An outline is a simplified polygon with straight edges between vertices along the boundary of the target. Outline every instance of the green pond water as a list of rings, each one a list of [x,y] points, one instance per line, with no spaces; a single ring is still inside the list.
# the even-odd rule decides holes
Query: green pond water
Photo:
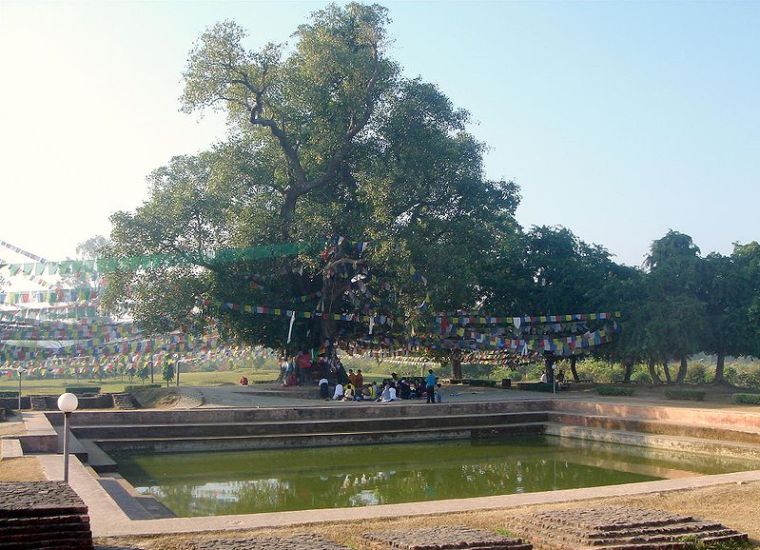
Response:
[[[667,452],[635,447],[592,443],[546,436],[508,441],[450,441],[425,443],[301,449],[167,454],[114,454],[120,472],[140,493],[153,495],[178,516],[204,516],[337,507],[346,507],[532,492],[607,485],[704,474],[724,473],[759,468],[758,463],[718,457]]]

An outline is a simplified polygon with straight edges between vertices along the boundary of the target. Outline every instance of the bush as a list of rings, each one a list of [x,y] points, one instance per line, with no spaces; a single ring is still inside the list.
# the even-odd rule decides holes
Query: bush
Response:
[[[612,386],[599,386],[595,389],[599,395],[614,396],[630,396],[634,394],[634,389],[632,388]]]
[[[648,372],[639,371],[633,373],[631,377],[631,382],[638,384],[652,384],[653,382],[651,377]]]
[[[101,386],[72,386],[66,387],[64,391],[68,393],[79,394],[83,394],[100,393]]]
[[[665,391],[665,396],[669,399],[678,400],[682,400],[703,401],[705,396],[705,391],[701,390],[681,389],[669,389]]]
[[[689,366],[686,377],[686,382],[693,384],[703,384],[708,382],[708,375],[707,368],[703,365],[698,363],[693,365]]]
[[[125,392],[129,392],[150,388],[161,388],[161,384],[144,384],[142,385],[129,385],[125,386],[124,391]]]
[[[734,403],[743,404],[747,404],[760,405],[760,394],[737,393],[733,395],[733,399]]]

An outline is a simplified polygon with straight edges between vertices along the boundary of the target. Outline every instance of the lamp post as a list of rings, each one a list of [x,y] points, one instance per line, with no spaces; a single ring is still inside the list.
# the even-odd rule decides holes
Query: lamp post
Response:
[[[60,411],[62,411],[64,415],[64,439],[63,443],[64,461],[64,481],[68,483],[69,445],[69,418],[72,412],[78,408],[78,398],[72,393],[65,393],[60,395],[57,401],[57,405]]]

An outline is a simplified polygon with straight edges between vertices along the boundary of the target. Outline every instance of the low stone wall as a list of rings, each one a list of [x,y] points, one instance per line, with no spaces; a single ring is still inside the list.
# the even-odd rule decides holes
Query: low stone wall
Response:
[[[0,549],[33,550],[41,550],[67,548],[73,550],[93,550],[93,544],[87,507],[75,492],[64,482],[8,482],[0,484]]]
[[[126,399],[134,401],[131,394],[118,394],[105,393],[103,394],[78,396],[78,409],[109,409],[114,407],[114,403],[117,394],[122,402]],[[52,411],[57,410],[57,403],[58,395],[34,395],[21,397],[21,406],[22,410],[31,410]],[[18,410],[18,398],[0,398],[0,409]]]
[[[19,405],[18,398],[16,397],[10,397],[6,398],[0,398],[0,408],[12,410],[17,410]],[[30,400],[28,396],[26,396],[21,398],[21,405],[22,409],[30,409]]]

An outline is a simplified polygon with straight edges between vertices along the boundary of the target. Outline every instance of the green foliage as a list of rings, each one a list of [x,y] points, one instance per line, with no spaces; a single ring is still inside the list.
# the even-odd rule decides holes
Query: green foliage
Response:
[[[158,384],[143,384],[139,385],[126,385],[124,388],[124,392],[128,392],[140,390],[148,388],[160,388],[162,387]]]
[[[631,381],[636,384],[652,384],[652,378],[649,373],[640,370],[636,371],[632,374]]]
[[[632,396],[634,393],[634,389],[629,387],[609,386],[597,386],[596,390],[599,395],[608,396]]]
[[[745,404],[760,405],[760,394],[738,393],[733,395],[733,402],[740,404]]]
[[[685,381],[690,384],[703,384],[708,382],[708,373],[707,369],[704,365],[700,364],[691,364],[688,369]]]
[[[295,33],[292,48],[270,44],[255,52],[244,48],[245,30],[229,20],[208,28],[191,51],[184,77],[183,107],[187,112],[211,108],[225,110],[232,125],[228,141],[194,157],[177,157],[152,173],[149,199],[133,213],[119,212],[112,217],[114,228],[106,255],[121,257],[170,253],[189,259],[188,263],[120,271],[110,278],[104,303],[118,311],[129,312],[147,331],[198,330],[214,319],[224,335],[280,349],[285,348],[289,319],[222,309],[218,305],[228,302],[292,308],[294,297],[321,292],[327,309],[338,312],[372,312],[405,319],[405,323],[375,327],[375,335],[402,336],[428,311],[458,308],[483,298],[483,281],[520,231],[513,215],[520,198],[513,182],[485,180],[483,165],[484,146],[466,132],[467,112],[456,108],[433,84],[401,77],[396,63],[387,56],[387,11],[379,5],[348,4],[319,10]],[[367,332],[366,325],[300,318],[295,321],[291,349],[319,347],[328,336],[345,348]],[[229,249],[281,242],[318,243],[295,258],[274,258],[224,263],[216,260]],[[322,256],[325,240],[338,235],[371,244],[364,253],[340,246]],[[316,310],[316,298],[297,309]],[[426,285],[410,276],[415,271],[425,275]]]
[[[680,400],[703,401],[705,396],[705,391],[701,390],[685,389],[667,389],[665,392],[665,396],[669,399]]]
[[[77,394],[83,394],[100,393],[101,387],[99,386],[68,386],[64,388],[65,392]]]

